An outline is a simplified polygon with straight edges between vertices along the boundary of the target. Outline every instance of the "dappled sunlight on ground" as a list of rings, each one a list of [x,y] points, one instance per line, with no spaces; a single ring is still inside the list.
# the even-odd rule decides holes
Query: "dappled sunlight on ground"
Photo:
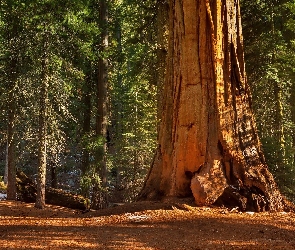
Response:
[[[0,243],[1,249],[49,249],[53,250],[68,249],[171,249],[179,250],[186,249],[260,249],[295,249],[295,221],[293,213],[241,213],[224,209],[195,207],[191,206],[148,202],[135,203],[99,211],[91,211],[86,213],[56,206],[48,206],[43,210],[36,209],[33,204],[27,204],[19,202],[0,201]]]

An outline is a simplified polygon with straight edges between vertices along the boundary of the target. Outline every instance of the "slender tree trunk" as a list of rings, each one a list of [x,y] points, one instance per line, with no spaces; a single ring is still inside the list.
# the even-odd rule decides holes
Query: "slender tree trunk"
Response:
[[[92,78],[91,76],[91,72],[88,72],[88,73],[85,80],[85,88],[83,94],[84,113],[83,116],[83,135],[88,137],[90,132],[91,126],[91,82]],[[83,149],[82,156],[82,166],[81,171],[82,169],[82,175],[84,175],[89,169],[89,163],[90,165],[89,156],[89,151],[86,147],[86,145],[85,144]]]
[[[107,185],[107,160],[106,156],[107,152],[107,140],[108,126],[107,128],[108,120],[108,102],[107,98],[108,84],[108,73],[107,75],[108,61],[106,55],[108,44],[108,31],[107,27],[108,21],[108,17],[107,0],[100,0],[100,12],[101,34],[101,41],[100,48],[101,56],[98,62],[98,71],[97,94],[97,111],[96,132],[97,136],[103,138],[103,153],[102,158],[98,156],[100,168],[99,174],[101,181],[101,187],[94,187],[94,198],[92,206],[96,208],[104,208],[108,206],[108,201],[106,189]]]
[[[57,186],[57,165],[54,159],[51,159],[49,163],[50,168],[51,172],[51,188],[55,188],[56,190]]]
[[[7,74],[7,84],[8,96],[7,109],[8,113],[7,136],[7,163],[6,161],[7,169],[7,200],[16,200],[16,163],[15,156],[16,147],[15,136],[16,114],[17,103],[16,96],[16,88],[17,80],[19,76],[19,59],[20,47],[18,39],[19,35],[19,23],[16,22],[17,18],[12,6],[8,4],[9,8],[8,9],[7,20],[6,41],[8,45],[8,49],[10,54],[8,59],[6,72]]]
[[[8,119],[7,140],[7,199],[10,200],[16,200],[16,171],[15,152],[16,148],[15,139],[15,126],[16,118],[15,120],[16,112],[16,107],[15,100],[13,92],[14,90],[12,89],[9,94],[8,115]]]
[[[123,103],[122,96],[120,95],[123,91],[123,80],[122,65],[123,61],[122,59],[123,55],[122,46],[122,40],[121,21],[119,18],[116,23],[116,29],[117,49],[119,56],[118,60],[117,73],[116,81],[117,87],[120,91],[117,94],[114,101],[115,103],[113,112],[114,116],[112,123],[115,129],[113,132],[116,134],[112,137],[115,138],[115,143],[112,144],[112,149],[108,149],[115,156],[113,157],[118,157],[123,147],[123,136],[124,131],[123,126]],[[122,187],[122,182],[123,162],[119,161],[116,167],[116,188],[119,189]],[[123,202],[122,195],[116,195],[116,202]]]
[[[295,84],[293,83],[291,91],[290,103],[291,109],[291,113],[293,129],[292,138],[292,139],[293,144],[292,142],[293,153],[294,151],[293,156],[293,166],[295,166]]]
[[[164,86],[163,113],[159,136],[159,146],[140,196],[141,199],[152,199],[169,196],[178,197],[194,196],[195,202],[199,205],[222,204],[230,206],[239,206],[241,210],[279,210],[284,208],[283,199],[265,163],[252,114],[250,93],[245,74],[241,20],[238,0],[185,0],[170,0],[169,5],[169,37],[168,56],[166,68],[166,78]]]
[[[44,48],[43,53],[41,64],[41,76],[40,97],[39,95],[40,100],[39,105],[40,105],[39,110],[39,141],[38,158],[37,181],[37,193],[35,207],[42,209],[45,207],[45,196],[46,174],[46,159],[47,153],[46,155],[47,133],[47,119],[48,85],[48,74],[49,76],[48,67],[49,62],[48,57],[48,34],[45,34]]]
[[[285,155],[285,141],[284,137],[283,116],[282,95],[282,90],[280,85],[278,81],[276,80],[272,80],[274,91],[275,113],[274,117],[275,117],[274,121],[275,137],[278,143],[278,147],[276,151],[276,156],[279,167],[280,168],[282,168],[284,163]],[[275,32],[276,32],[275,27],[275,23],[274,18],[275,14],[274,7],[274,2],[270,0],[270,4],[271,28],[271,35],[272,35],[274,42],[276,37]],[[275,64],[276,58],[276,48],[277,47],[273,46],[272,56],[271,60],[271,64]]]
[[[284,164],[285,154],[285,143],[284,134],[283,119],[283,115],[282,94],[282,90],[278,82],[274,81],[274,100],[276,109],[275,110],[275,122],[274,126],[275,130],[275,137],[278,143],[278,149],[276,153],[278,165],[280,169]]]
[[[7,139],[6,150],[6,159],[4,173],[4,179],[3,177],[4,184],[7,184],[8,182],[8,146],[9,144]]]

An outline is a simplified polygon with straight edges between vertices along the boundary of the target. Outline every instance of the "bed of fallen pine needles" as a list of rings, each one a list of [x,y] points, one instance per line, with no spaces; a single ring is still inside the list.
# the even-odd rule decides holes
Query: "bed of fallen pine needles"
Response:
[[[295,249],[295,214],[283,212],[279,213],[258,213],[248,212],[242,213],[235,209],[200,207],[196,207],[191,204],[170,202],[140,202],[122,205],[98,211],[83,212],[56,206],[48,205],[42,210],[34,208],[34,204],[10,201],[0,201],[0,249],[49,249],[53,250],[74,249],[160,249],[178,250],[189,249],[195,250],[216,249],[257,249],[261,250],[266,249]]]

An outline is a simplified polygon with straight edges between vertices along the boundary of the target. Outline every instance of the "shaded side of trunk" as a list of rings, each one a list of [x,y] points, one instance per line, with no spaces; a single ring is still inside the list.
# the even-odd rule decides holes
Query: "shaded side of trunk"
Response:
[[[251,101],[250,92],[246,79],[244,62],[241,20],[238,1],[231,0],[197,1],[192,0],[184,1],[170,1],[169,24],[169,39],[168,56],[164,89],[162,122],[159,135],[159,146],[143,189],[140,195],[141,199],[151,199],[165,196],[184,197],[193,195],[197,205],[209,205],[214,203],[232,206],[238,206],[243,210],[278,210],[283,209],[283,198],[279,192],[272,176],[268,170],[261,149],[251,109]]]
[[[216,59],[217,89],[217,96],[220,130],[218,145],[222,156],[222,164],[224,169],[227,182],[227,186],[221,198],[222,202],[238,206],[243,210],[253,210],[257,211],[272,210],[272,211],[284,209],[284,201],[271,174],[267,168],[261,148],[253,115],[251,108],[251,96],[249,86],[246,80],[244,61],[242,30],[239,2],[227,1],[225,8],[220,10],[224,12],[225,20],[220,20],[221,27],[226,35],[223,42],[217,39],[217,51],[223,51]]]

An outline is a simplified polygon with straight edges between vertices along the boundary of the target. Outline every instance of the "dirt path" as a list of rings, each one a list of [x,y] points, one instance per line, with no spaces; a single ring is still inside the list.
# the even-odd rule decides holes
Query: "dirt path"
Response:
[[[235,211],[230,212],[226,209],[202,208],[164,203],[141,202],[117,207],[101,211],[93,211],[86,213],[54,206],[49,206],[44,210],[35,209],[33,205],[17,202],[0,201],[0,249],[49,249],[53,250],[70,249],[163,249],[179,250],[188,249],[198,250],[213,249],[287,249],[295,249],[295,213],[239,213]]]

